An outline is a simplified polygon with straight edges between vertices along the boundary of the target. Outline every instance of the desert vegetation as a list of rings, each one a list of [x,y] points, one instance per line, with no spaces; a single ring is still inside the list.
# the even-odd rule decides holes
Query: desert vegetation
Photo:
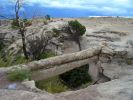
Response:
[[[30,74],[31,76],[30,71],[19,68],[19,69],[16,68],[14,69],[8,73],[8,79],[11,81],[23,81],[27,79],[30,79]]]
[[[70,21],[69,20],[68,25],[63,26],[62,31],[67,33],[70,34],[71,39],[75,41],[79,46],[79,50],[81,50],[81,46],[80,41],[81,37],[85,34],[86,30],[86,27],[79,22],[80,21],[75,20],[74,21]]]

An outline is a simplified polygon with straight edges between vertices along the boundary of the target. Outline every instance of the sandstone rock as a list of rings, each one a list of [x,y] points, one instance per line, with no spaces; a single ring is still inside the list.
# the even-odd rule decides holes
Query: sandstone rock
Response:
[[[36,88],[35,83],[35,81],[33,80],[31,81],[26,81],[22,82],[22,86],[23,85],[27,88],[31,89],[35,89]]]
[[[92,86],[89,86],[88,88],[76,91],[72,91],[64,93],[58,94],[58,96],[63,97],[67,100],[133,100],[133,75],[132,77],[128,77],[120,79],[118,79],[105,83]]]
[[[0,90],[0,100],[133,100],[133,76],[129,76],[131,77],[124,77],[120,79],[113,80],[109,82],[87,87],[87,88],[76,91],[71,91],[58,94],[50,94],[45,92],[43,93],[37,93],[25,91],[19,90]]]
[[[47,94],[49,93],[45,94],[47,93],[43,94],[35,93],[26,91],[18,90],[0,90],[0,100],[64,100],[60,98],[60,99],[56,97],[51,94]]]

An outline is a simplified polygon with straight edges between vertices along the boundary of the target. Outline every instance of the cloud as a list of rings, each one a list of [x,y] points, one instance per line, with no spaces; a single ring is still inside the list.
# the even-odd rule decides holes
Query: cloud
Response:
[[[91,5],[99,6],[103,6],[107,5],[110,6],[114,7],[112,6],[119,7],[125,7],[123,8],[132,6],[131,2],[133,1],[131,0],[27,0],[27,2],[32,3],[30,4],[35,3],[36,3],[40,4],[44,6],[55,7],[62,7],[75,8],[82,7],[80,8],[85,8],[85,9],[89,7]]]
[[[115,14],[124,15],[129,13],[133,13],[133,12],[129,12],[129,9],[133,9],[132,4],[133,6],[133,0],[23,0],[28,3],[27,4],[32,6],[33,5],[37,4],[43,7],[61,8],[74,9],[86,10],[96,12],[98,12],[110,14]],[[5,0],[2,0],[2,1],[6,1]],[[8,1],[10,0],[6,0],[7,1]]]
[[[126,13],[129,8],[133,8],[132,5],[133,5],[133,1],[131,0],[29,0],[31,1],[27,0],[28,3],[31,4],[37,4],[35,3],[42,5],[40,6],[49,7],[62,8],[66,8],[81,9],[96,11],[104,11],[113,13],[113,11],[115,12],[122,13]]]

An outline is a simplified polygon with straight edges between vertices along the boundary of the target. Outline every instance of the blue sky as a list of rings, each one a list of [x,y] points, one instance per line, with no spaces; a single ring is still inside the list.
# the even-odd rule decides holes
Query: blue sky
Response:
[[[31,10],[33,11],[37,10],[37,12],[44,13],[48,13],[56,17],[78,17],[95,16],[133,16],[133,0],[23,0],[25,3],[27,7],[22,8],[21,10],[23,11],[30,12],[31,14]],[[8,11],[8,13],[13,13],[13,12],[10,7],[13,5],[13,2],[11,2],[15,0],[1,0],[2,4],[1,2],[2,7],[6,9],[5,11]],[[26,10],[29,9],[30,9],[30,11]]]

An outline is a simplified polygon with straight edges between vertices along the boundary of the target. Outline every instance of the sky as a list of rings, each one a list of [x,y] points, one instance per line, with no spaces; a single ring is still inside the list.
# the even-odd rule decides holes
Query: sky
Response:
[[[21,10],[26,12],[31,15],[31,12],[34,12],[47,13],[53,16],[54,17],[80,17],[97,16],[133,16],[133,0],[22,0],[25,2],[26,6],[21,9]],[[11,7],[13,7],[14,3],[12,1],[14,0],[1,0],[2,4],[1,2],[2,7],[6,10],[2,10],[7,14],[13,14],[14,11],[13,11]]]

